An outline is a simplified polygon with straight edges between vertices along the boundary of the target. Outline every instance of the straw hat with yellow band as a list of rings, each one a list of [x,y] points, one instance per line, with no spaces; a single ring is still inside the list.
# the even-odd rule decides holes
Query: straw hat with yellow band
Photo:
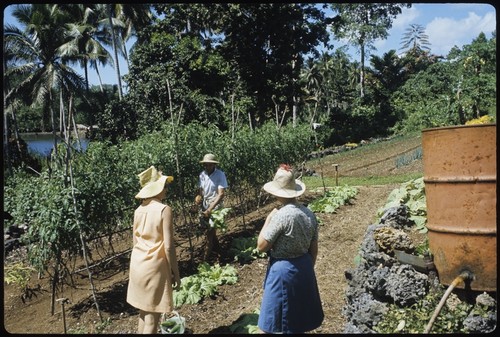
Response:
[[[163,189],[166,184],[170,184],[173,180],[173,176],[167,176],[163,175],[161,171],[157,171],[157,170],[153,165],[146,170],[142,172],[138,175],[141,187],[141,189],[135,197],[137,199],[144,199],[153,197],[161,193]]]

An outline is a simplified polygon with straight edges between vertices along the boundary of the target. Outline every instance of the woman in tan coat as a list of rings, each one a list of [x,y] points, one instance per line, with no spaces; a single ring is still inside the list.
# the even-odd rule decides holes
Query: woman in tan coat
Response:
[[[173,287],[180,288],[180,279],[173,237],[173,217],[171,207],[161,202],[166,196],[167,185],[173,181],[173,177],[163,175],[152,166],[138,175],[142,189],[135,197],[142,200],[141,205],[134,211],[133,236],[133,247],[130,260],[129,280],[127,294],[127,302],[139,310],[139,316],[138,333],[157,333],[161,314],[173,312]]]

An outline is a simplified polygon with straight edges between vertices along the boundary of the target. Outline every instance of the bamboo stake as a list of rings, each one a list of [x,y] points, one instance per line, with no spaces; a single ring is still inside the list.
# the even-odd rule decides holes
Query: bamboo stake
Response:
[[[99,306],[97,299],[95,285],[94,285],[92,273],[89,267],[89,262],[86,247],[86,242],[81,227],[80,222],[78,218],[76,218],[76,222],[79,229],[81,245],[82,245],[82,251],[85,263],[86,269],[87,269],[93,297],[97,312],[101,322],[103,321],[103,319],[100,311]],[[72,169],[71,160],[70,161],[71,151],[70,146],[66,138],[67,155],[66,160],[66,169],[69,173],[71,186],[71,190],[73,202],[73,206],[75,214],[77,214],[77,206],[75,194],[75,187]]]
[[[167,89],[169,100],[169,105],[171,116],[172,125],[172,129],[174,137],[175,158],[176,164],[176,169],[178,177],[180,177],[179,181],[180,187],[180,199],[183,200],[185,199],[184,192],[184,186],[182,176],[180,170],[179,158],[178,149],[178,135],[176,131],[177,126],[180,124],[182,113],[183,103],[181,103],[178,118],[176,123],[174,116],[170,86],[169,80],[167,78]],[[188,227],[189,233],[188,238],[190,249],[191,256],[190,258],[192,262],[194,258],[193,246],[191,238],[191,231],[189,225]],[[185,212],[182,212],[184,219],[185,223],[187,223]]]

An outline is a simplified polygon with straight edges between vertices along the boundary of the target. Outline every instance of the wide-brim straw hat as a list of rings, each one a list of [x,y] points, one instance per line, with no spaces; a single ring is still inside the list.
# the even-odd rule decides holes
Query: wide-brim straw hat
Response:
[[[286,168],[280,167],[277,171],[275,175],[273,180],[267,183],[262,188],[267,192],[275,196],[286,198],[295,198],[303,194],[306,188],[304,183],[294,177],[294,172],[290,168]]]
[[[137,199],[144,199],[153,197],[161,193],[165,185],[171,183],[173,180],[173,176],[167,176],[163,175],[161,171],[158,171],[153,165],[146,170],[138,174],[139,179],[141,187],[142,187],[138,194],[134,197]]]
[[[219,162],[217,160],[215,155],[210,153],[207,153],[200,162],[201,163],[211,163],[218,164]]]

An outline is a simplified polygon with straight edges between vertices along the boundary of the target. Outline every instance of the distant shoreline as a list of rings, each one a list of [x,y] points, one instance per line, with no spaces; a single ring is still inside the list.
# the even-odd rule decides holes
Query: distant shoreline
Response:
[[[21,138],[25,139],[26,138],[32,139],[35,138],[40,137],[45,138],[49,136],[52,136],[52,132],[20,132],[19,134]],[[78,136],[81,138],[86,138],[85,135],[85,131],[80,131],[79,129],[78,134]],[[55,136],[59,136],[59,131],[57,131]],[[74,136],[74,134],[72,131],[72,136]]]

